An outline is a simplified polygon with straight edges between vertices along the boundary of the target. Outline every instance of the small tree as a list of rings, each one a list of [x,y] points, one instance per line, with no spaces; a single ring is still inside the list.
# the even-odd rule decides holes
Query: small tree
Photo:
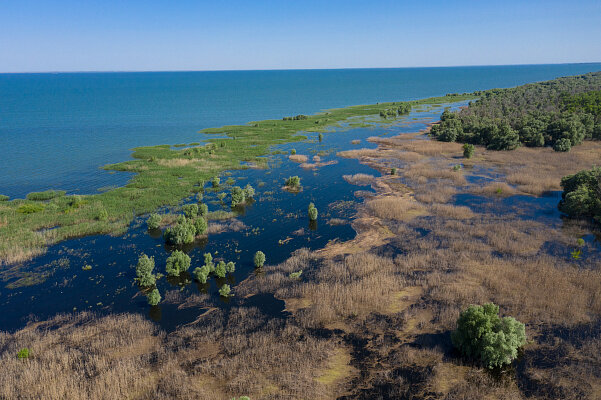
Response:
[[[161,300],[161,296],[157,288],[155,288],[147,294],[147,298],[148,304],[152,306],[156,306]]]
[[[236,186],[232,187],[231,194],[231,205],[232,207],[236,207],[237,205],[244,204],[246,199],[245,196],[245,192],[240,187]]]
[[[457,323],[457,329],[451,335],[454,346],[459,349],[464,356],[480,360],[487,368],[493,368],[508,364],[517,357],[517,350],[526,343],[525,328],[523,324],[511,317],[499,318],[499,307],[491,302],[482,306],[476,305],[471,306],[461,313]]]
[[[201,283],[206,283],[207,281],[208,276],[210,272],[208,267],[205,265],[201,266],[203,267],[198,267],[194,269],[193,274],[196,279]]]
[[[562,152],[567,152],[571,150],[572,144],[569,138],[560,138],[554,143],[553,148],[555,151]]]
[[[179,276],[182,272],[187,271],[191,264],[191,260],[189,256],[182,251],[176,250],[169,256],[166,262],[166,271],[169,275],[174,276]]]
[[[317,220],[318,215],[318,211],[316,207],[315,207],[313,203],[310,203],[310,205],[308,209],[308,215],[310,220],[313,221]]]
[[[156,282],[156,278],[153,272],[155,266],[154,257],[149,257],[143,253],[139,258],[136,268],[136,273],[138,281],[141,287],[146,287],[153,286]]]
[[[207,220],[203,217],[199,217],[194,220],[194,226],[196,231],[196,235],[203,235],[206,233],[208,226]]]
[[[208,213],[208,206],[205,204],[199,204],[198,215],[201,216],[206,216]]]
[[[162,217],[158,214],[154,213],[152,214],[151,214],[147,220],[147,228],[151,230],[158,229],[162,220]]]
[[[296,150],[295,149],[291,149],[290,152],[291,155],[295,155],[296,154]]]
[[[227,284],[223,284],[219,290],[219,292],[220,296],[225,297],[229,297],[231,294],[231,289],[229,285]]]
[[[187,219],[191,219],[195,218],[198,214],[198,205],[196,204],[187,204],[182,207],[182,210]]]
[[[254,197],[255,193],[255,189],[249,184],[247,184],[244,189],[244,193],[246,198],[249,199]]]
[[[205,253],[204,256],[204,265],[208,268],[210,273],[215,271],[215,267],[211,253]]]
[[[465,143],[463,146],[463,154],[464,158],[470,159],[474,154],[474,152],[475,148],[473,144]]]
[[[225,262],[221,261],[219,261],[215,268],[215,270],[214,272],[216,276],[220,278],[223,278],[227,275],[226,266]]]
[[[212,186],[215,188],[219,187],[220,183],[220,178],[218,177],[214,177],[211,182],[212,182]]]
[[[266,259],[265,254],[261,251],[257,251],[254,256],[254,264],[256,268],[260,268],[263,267]]]
[[[178,245],[192,243],[196,234],[197,229],[192,221],[187,221],[184,216],[184,219],[178,222],[174,227],[166,229],[163,235],[166,242],[171,244]]]
[[[235,263],[233,262],[228,262],[225,267],[227,272],[230,273],[234,273],[235,271]]]
[[[292,176],[288,178],[287,178],[285,182],[285,185],[290,188],[298,188],[300,185],[300,178],[297,176]]]

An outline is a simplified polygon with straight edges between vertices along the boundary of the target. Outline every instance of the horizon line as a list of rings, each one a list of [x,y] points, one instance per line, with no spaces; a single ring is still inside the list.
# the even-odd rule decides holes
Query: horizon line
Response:
[[[273,71],[316,71],[339,70],[396,69],[406,69],[429,68],[433,69],[440,68],[455,68],[480,67],[526,66],[557,65],[574,65],[601,64],[601,61],[588,61],[586,62],[541,63],[509,64],[482,64],[460,65],[422,66],[386,67],[350,67],[328,68],[275,68],[253,69],[188,69],[142,70],[144,69],[136,70],[66,70],[44,71],[14,71],[0,72],[0,75],[5,74],[58,74],[79,73],[83,74],[88,73],[152,73],[175,72],[250,72]]]

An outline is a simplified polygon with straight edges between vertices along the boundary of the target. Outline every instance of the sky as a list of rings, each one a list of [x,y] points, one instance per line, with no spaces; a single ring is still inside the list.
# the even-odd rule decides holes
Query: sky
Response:
[[[261,0],[244,1],[132,0],[84,0],[70,1],[52,0],[0,0],[0,72],[111,71],[283,69],[401,67],[601,62],[601,0],[543,1],[515,0],[493,1],[451,1],[447,0],[405,1],[373,0],[369,1]]]

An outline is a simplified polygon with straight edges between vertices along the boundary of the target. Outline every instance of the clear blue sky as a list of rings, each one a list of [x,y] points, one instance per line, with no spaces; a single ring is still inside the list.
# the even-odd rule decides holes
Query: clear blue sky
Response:
[[[49,71],[272,69],[386,67],[553,63],[601,61],[601,0],[543,1],[457,1],[431,0],[410,2],[375,0],[370,1],[258,0],[169,1],[147,0],[143,1],[81,0],[74,1],[18,0],[0,0],[0,72]]]

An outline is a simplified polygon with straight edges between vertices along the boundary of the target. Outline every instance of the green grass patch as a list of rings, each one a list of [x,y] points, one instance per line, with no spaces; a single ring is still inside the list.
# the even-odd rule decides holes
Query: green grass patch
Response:
[[[26,198],[27,200],[38,201],[43,201],[50,200],[54,198],[63,196],[67,193],[65,191],[51,190],[46,190],[48,191],[38,192],[32,192],[28,194],[27,194]]]

